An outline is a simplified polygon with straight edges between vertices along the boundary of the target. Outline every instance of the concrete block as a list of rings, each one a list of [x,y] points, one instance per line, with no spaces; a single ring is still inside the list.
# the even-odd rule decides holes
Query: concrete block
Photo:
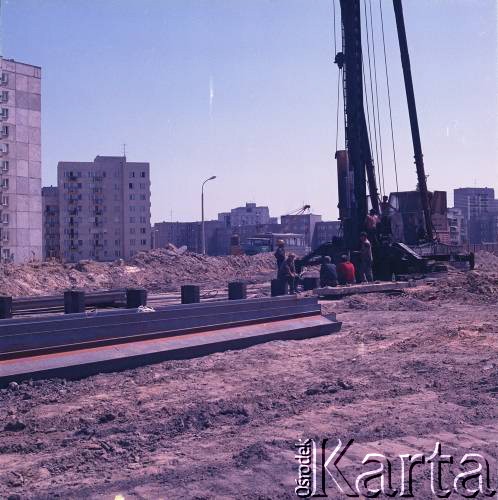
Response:
[[[228,300],[241,300],[247,298],[247,287],[246,283],[240,282],[230,282],[228,285]]]
[[[8,296],[0,296],[0,319],[12,318],[12,297]]]
[[[271,295],[272,297],[284,295],[288,294],[288,284],[286,281],[278,279],[274,279],[272,280],[271,281]]]
[[[319,288],[320,282],[320,281],[318,277],[306,277],[304,278],[303,279],[303,287],[304,291],[310,291]]]
[[[126,308],[137,308],[141,306],[146,306],[147,302],[147,291],[144,289],[126,289]]]
[[[181,288],[181,304],[200,303],[200,287],[197,285],[183,285]]]
[[[83,291],[69,290],[64,293],[64,310],[65,314],[79,313],[85,311],[85,292]]]

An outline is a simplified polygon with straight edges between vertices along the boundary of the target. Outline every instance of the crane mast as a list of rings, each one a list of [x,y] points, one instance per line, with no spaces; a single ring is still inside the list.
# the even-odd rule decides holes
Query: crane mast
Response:
[[[377,184],[368,135],[363,100],[363,63],[362,58],[360,0],[340,0],[343,32],[343,45],[342,52],[336,55],[336,62],[343,71],[343,86],[345,109],[345,131],[350,183],[349,187],[350,191],[348,198],[351,204],[348,216],[343,222],[344,237],[346,245],[350,248],[358,247],[360,234],[363,229],[368,210],[366,189],[367,179],[372,208],[379,212],[379,204]]]

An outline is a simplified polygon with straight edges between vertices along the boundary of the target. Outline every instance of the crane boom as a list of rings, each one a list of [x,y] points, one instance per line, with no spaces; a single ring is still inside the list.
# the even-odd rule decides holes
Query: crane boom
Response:
[[[417,175],[422,207],[427,235],[431,241],[434,237],[434,230],[431,215],[422,149],[418,121],[415,99],[409,54],[405,27],[402,3],[401,0],[393,0],[401,58],[410,122]]]

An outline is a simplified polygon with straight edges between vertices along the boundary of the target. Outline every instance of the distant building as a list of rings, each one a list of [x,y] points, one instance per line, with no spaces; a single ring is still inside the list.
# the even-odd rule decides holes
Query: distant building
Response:
[[[493,243],[497,242],[498,230],[498,215],[489,213],[488,213],[473,217],[472,217],[468,223],[468,227],[469,243],[474,244]]]
[[[321,221],[317,222],[316,221],[311,248],[315,249],[324,243],[332,241],[334,237],[338,237],[341,224],[341,221]]]
[[[126,157],[112,156],[97,156],[93,162],[58,162],[58,186],[59,190],[61,259],[73,262],[83,259],[106,261],[118,258],[130,258],[139,251],[151,249],[150,200],[150,163],[127,162]]]
[[[311,248],[313,241],[314,232],[316,223],[321,222],[322,216],[315,214],[299,214],[295,215],[281,215],[281,224],[283,232],[300,234],[304,235],[306,246]]]
[[[189,251],[197,253],[202,253],[202,222],[160,222],[153,225],[153,234],[154,248],[164,248],[169,242],[177,247],[186,246]],[[224,227],[222,222],[215,220],[205,222],[206,253],[210,255],[219,255],[217,244],[216,235],[216,230]]]
[[[0,242],[0,260],[5,261],[23,262],[35,258],[40,259],[42,255],[42,213],[41,190],[41,67],[0,58]]]
[[[43,258],[47,259],[51,258],[60,259],[60,245],[59,200],[58,187],[42,187],[42,208],[43,230]]]
[[[467,223],[463,213],[463,210],[458,208],[448,208],[447,214],[449,230],[449,234],[450,244],[455,245],[460,245],[468,242],[467,227]]]
[[[231,223],[231,216],[230,212],[224,212],[218,214],[218,221],[222,223],[226,227],[230,227]]]
[[[495,196],[494,189],[485,187],[486,188],[460,188],[454,190],[454,207],[460,209],[467,221],[474,217],[478,217],[484,214],[496,212]]]
[[[230,215],[229,225],[233,227],[251,225],[268,224],[270,221],[269,208],[266,206],[258,206],[254,203],[246,203],[245,207],[238,207],[231,210]],[[218,214],[224,216],[226,220],[226,214]]]

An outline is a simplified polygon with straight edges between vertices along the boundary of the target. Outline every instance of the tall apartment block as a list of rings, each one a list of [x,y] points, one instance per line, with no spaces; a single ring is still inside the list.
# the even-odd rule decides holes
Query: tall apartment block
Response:
[[[42,214],[41,191],[41,68],[11,60],[0,58],[0,257],[2,261],[22,262],[35,258],[42,258]]]
[[[97,156],[93,162],[58,162],[58,179],[60,214],[60,230],[61,256],[63,260],[73,262],[83,259],[106,261],[118,258],[128,259],[139,251],[151,249],[150,198],[150,163],[127,162],[126,157],[104,156]]]
[[[50,258],[60,259],[60,234],[59,211],[60,213],[58,188],[51,186],[42,188],[42,209],[43,231],[43,258],[46,259],[52,259]]]
[[[495,196],[494,189],[485,187],[484,188],[477,187],[473,188],[459,188],[454,190],[454,207],[462,210],[464,216],[466,220],[481,216],[481,215],[496,212]]]

